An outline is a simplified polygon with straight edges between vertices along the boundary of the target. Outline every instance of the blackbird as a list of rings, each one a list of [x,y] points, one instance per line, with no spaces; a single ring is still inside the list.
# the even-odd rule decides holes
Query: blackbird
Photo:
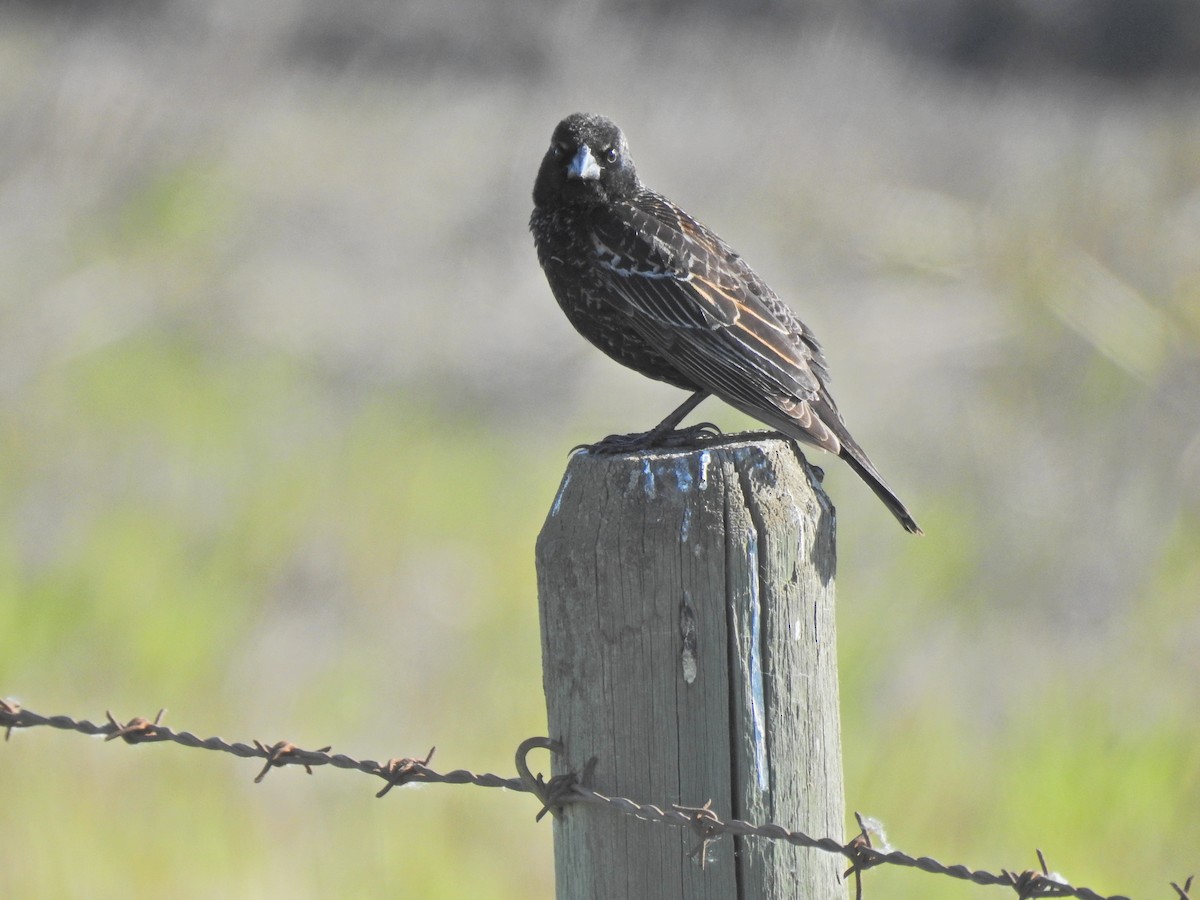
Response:
[[[591,448],[601,452],[635,451],[669,443],[680,420],[711,394],[789,437],[839,455],[866,482],[908,532],[922,534],[920,527],[850,434],[827,387],[830,379],[821,345],[799,318],[726,242],[665,197],[644,187],[636,172],[624,134],[609,118],[578,112],[559,122],[539,169],[533,193],[534,208],[530,221],[538,258],[558,304],[581,335],[616,361],[649,377],[691,391],[692,395],[653,430],[635,435],[611,436]]]

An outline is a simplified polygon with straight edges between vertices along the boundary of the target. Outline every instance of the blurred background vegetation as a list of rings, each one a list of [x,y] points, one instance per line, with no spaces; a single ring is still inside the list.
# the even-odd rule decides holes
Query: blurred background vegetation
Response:
[[[729,238],[824,339],[848,423],[929,533],[910,539],[845,467],[816,455],[840,514],[839,608],[848,806],[881,819],[900,848],[985,868],[1032,866],[1035,846],[1072,882],[1154,898],[1200,866],[1200,30],[1194,3],[908,0],[896,3],[488,2],[484,0],[29,2],[0,6],[0,691],[41,712],[127,718],[169,706],[168,725],[238,739],[288,740],[361,756],[419,755],[437,743],[436,766],[511,772],[515,744],[544,728],[532,544],[573,444],[654,424],[681,396],[616,367],[578,339],[550,299],[525,229],[534,172],[555,122],[573,110],[605,112],[625,127],[644,178]],[[253,764],[179,749],[104,745],[44,730],[17,734],[0,751],[0,895],[517,898],[551,896],[550,829],[527,798],[468,788],[409,788],[375,801],[372,786],[345,773],[281,771],[255,787]],[[964,898],[995,891],[881,869],[867,876],[874,897]],[[750,423],[712,400],[699,413],[733,430]]]

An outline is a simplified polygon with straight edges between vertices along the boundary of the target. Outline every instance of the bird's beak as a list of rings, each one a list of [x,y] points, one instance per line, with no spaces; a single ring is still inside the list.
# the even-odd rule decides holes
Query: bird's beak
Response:
[[[582,144],[577,153],[566,169],[566,173],[569,178],[575,178],[585,180],[594,180],[599,178],[601,174],[600,168],[587,144]]]

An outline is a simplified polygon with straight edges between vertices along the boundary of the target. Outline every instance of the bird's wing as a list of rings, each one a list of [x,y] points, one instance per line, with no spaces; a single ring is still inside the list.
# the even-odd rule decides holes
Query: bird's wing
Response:
[[[829,379],[820,345],[800,320],[725,242],[662,196],[645,191],[626,201],[611,204],[592,217],[591,244],[601,275],[611,292],[622,300],[634,328],[689,377],[740,408],[779,414],[801,428],[812,442],[838,453],[839,439],[828,429],[840,419],[824,385]]]

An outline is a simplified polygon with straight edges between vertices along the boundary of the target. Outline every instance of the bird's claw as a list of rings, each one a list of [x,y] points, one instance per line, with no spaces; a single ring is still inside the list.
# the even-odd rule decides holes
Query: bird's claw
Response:
[[[595,443],[575,445],[570,452],[574,453],[581,450],[598,455],[612,455],[634,453],[651,449],[684,449],[722,434],[715,424],[708,422],[703,422],[685,428],[659,432],[655,430],[639,433],[610,435]]]

